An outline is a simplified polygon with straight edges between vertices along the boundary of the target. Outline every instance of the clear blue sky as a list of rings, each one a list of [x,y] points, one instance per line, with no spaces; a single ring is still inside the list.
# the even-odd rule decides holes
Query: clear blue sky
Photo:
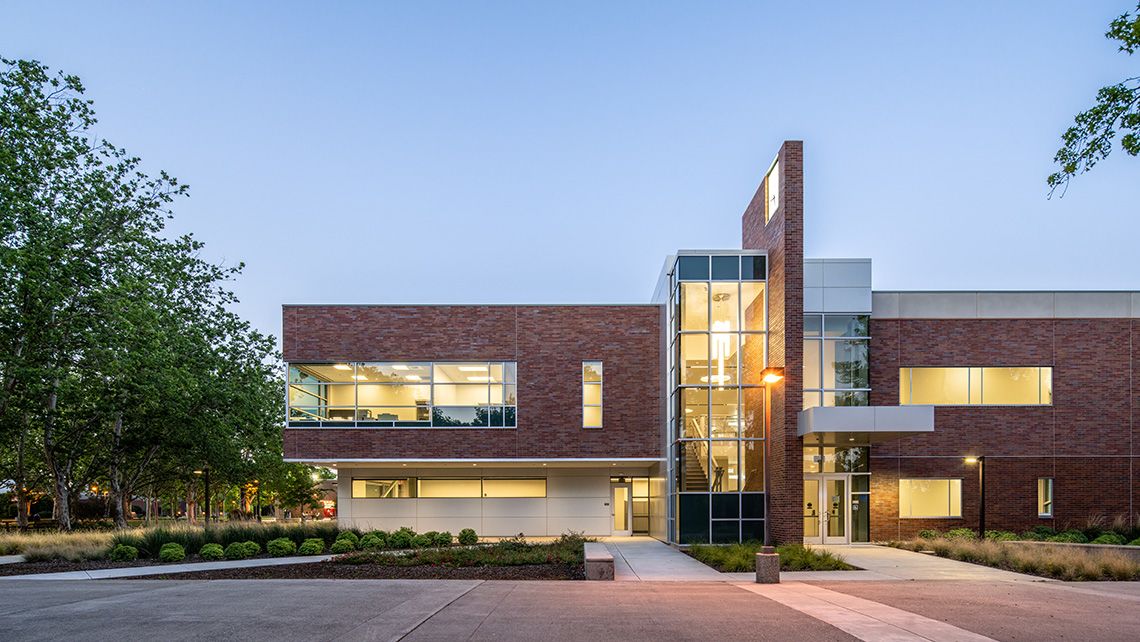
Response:
[[[1058,199],[1047,200],[1045,182],[1061,133],[1101,86],[1140,72],[1140,57],[1121,54],[1102,36],[1111,18],[1136,5],[1132,0],[1077,2],[838,3],[809,9],[798,3],[213,3],[7,3],[0,25],[0,55],[33,58],[83,77],[99,112],[101,135],[191,185],[192,197],[178,204],[174,230],[195,232],[211,258],[248,264],[237,284],[241,314],[276,335],[284,302],[644,302],[650,297],[663,257],[679,247],[739,247],[741,214],[782,139],[805,140],[808,256],[872,257],[876,289],[1140,289],[1140,160],[1117,152]]]

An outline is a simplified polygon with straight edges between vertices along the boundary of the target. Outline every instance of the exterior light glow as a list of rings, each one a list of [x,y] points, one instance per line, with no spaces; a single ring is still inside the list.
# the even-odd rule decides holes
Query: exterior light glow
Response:
[[[353,368],[349,365],[345,364],[338,364],[333,364],[333,368],[339,370],[350,370]]]
[[[768,373],[763,376],[763,382],[767,384],[773,384],[778,382],[782,380],[784,376],[774,373]]]
[[[972,457],[966,457],[964,461],[965,461],[966,464],[975,464],[979,461],[977,457],[970,456]]]
[[[197,475],[199,475],[203,474],[203,471],[201,470],[194,470],[193,473]]]

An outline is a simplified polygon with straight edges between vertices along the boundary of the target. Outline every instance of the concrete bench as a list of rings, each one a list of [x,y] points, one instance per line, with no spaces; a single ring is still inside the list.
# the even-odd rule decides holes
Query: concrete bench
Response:
[[[602,543],[588,542],[584,544],[585,571],[587,580],[614,580],[614,557]]]

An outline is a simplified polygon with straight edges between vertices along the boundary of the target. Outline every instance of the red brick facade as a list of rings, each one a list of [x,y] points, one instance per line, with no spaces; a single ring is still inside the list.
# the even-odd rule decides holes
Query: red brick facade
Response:
[[[504,360],[518,363],[518,428],[510,429],[325,428],[285,428],[283,449],[287,458],[327,459],[574,458],[658,458],[662,436],[662,308],[658,306],[367,306],[329,305],[325,306],[285,306],[283,313],[284,359],[289,362],[358,361]],[[604,428],[582,429],[581,365],[583,360],[601,360],[604,364]]]
[[[769,340],[769,367],[784,368],[784,381],[772,386],[771,439],[769,446],[770,520],[772,537],[777,541],[800,541],[802,537],[802,440],[797,437],[797,416],[802,407],[803,333],[803,153],[801,141],[786,141],[779,151],[780,192],[778,208],[765,219],[767,181],[761,184],[742,217],[742,248],[760,249],[768,252]]]
[[[872,448],[872,540],[911,536],[926,528],[976,527],[979,513],[977,466],[964,464],[965,455],[986,455],[986,528],[1023,531],[1039,523],[1055,528],[1082,525],[1092,516],[1136,518],[1140,493],[1140,453],[1136,439],[1137,406],[1140,328],[1135,320],[1122,319],[884,320],[871,320],[871,405],[898,405],[900,366],[1052,366],[1054,405],[1035,407],[964,406],[935,408],[935,433],[911,437]],[[952,520],[898,519],[898,478],[955,477],[963,478],[963,518]],[[1054,518],[1037,518],[1037,478],[1054,478]]]

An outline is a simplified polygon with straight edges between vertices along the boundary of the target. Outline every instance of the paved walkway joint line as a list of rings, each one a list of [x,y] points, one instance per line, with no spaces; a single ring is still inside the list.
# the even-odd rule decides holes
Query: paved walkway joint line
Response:
[[[903,642],[920,641],[943,642],[993,642],[990,638],[935,620],[876,602],[798,582],[786,582],[779,584],[737,584],[742,588],[767,598],[824,622],[862,640],[880,642]]]

